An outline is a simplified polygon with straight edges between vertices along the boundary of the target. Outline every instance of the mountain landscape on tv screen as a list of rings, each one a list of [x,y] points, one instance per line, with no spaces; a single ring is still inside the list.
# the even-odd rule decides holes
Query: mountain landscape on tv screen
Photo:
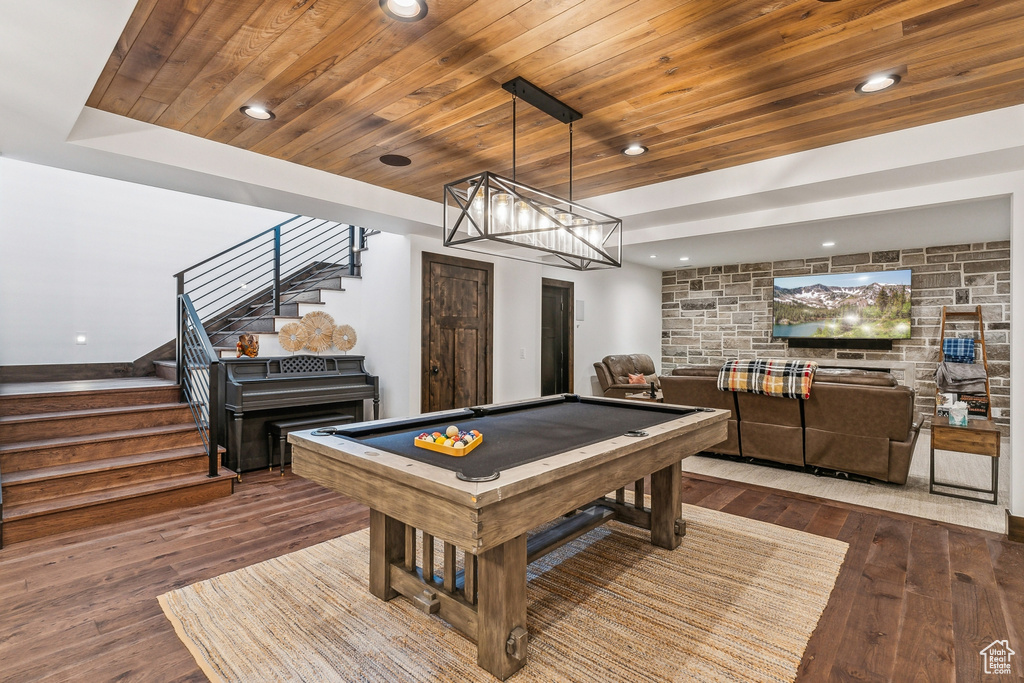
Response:
[[[792,288],[774,286],[774,337],[849,338],[882,338],[886,339],[909,338],[911,327],[911,290],[910,285],[875,283],[855,286],[831,286],[820,283]]]

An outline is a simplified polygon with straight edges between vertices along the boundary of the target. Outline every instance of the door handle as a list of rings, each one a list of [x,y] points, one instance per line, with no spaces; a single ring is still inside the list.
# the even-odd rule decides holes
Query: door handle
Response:
[[[430,369],[431,373],[435,375],[439,373],[439,369],[437,365],[432,365]]]

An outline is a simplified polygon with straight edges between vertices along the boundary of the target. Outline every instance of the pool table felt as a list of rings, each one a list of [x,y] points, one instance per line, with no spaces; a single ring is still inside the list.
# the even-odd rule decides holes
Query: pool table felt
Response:
[[[643,409],[643,405],[629,406],[567,401],[478,417],[462,417],[451,422],[417,426],[414,430],[404,427],[375,433],[362,437],[344,437],[369,446],[462,474],[469,478],[486,477],[500,471],[620,436],[631,430],[639,430],[683,417],[685,413]],[[421,433],[444,432],[448,426],[453,424],[462,431],[478,430],[483,436],[483,443],[466,456],[452,456],[416,447],[413,440]]]

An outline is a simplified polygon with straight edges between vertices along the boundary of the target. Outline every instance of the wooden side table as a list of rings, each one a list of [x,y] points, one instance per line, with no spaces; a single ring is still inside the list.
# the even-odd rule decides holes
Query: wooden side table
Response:
[[[929,490],[932,494],[996,504],[998,495],[998,460],[1000,453],[1000,445],[1001,433],[991,420],[968,420],[968,425],[962,427],[936,422],[936,418],[932,421],[931,436]],[[991,489],[953,484],[935,480],[935,449],[990,456],[991,460]],[[974,497],[935,490],[937,486],[992,495],[992,500],[984,500]]]

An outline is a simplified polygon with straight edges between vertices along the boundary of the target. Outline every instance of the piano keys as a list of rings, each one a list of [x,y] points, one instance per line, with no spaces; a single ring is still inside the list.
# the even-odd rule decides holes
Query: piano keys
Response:
[[[373,419],[379,419],[379,378],[368,373],[364,366],[364,355],[304,356],[224,359],[223,385],[224,425],[219,441],[227,449],[223,464],[237,473],[268,467],[270,463],[265,424],[272,421],[336,414],[351,414],[355,423],[363,420],[363,400],[373,400]]]

